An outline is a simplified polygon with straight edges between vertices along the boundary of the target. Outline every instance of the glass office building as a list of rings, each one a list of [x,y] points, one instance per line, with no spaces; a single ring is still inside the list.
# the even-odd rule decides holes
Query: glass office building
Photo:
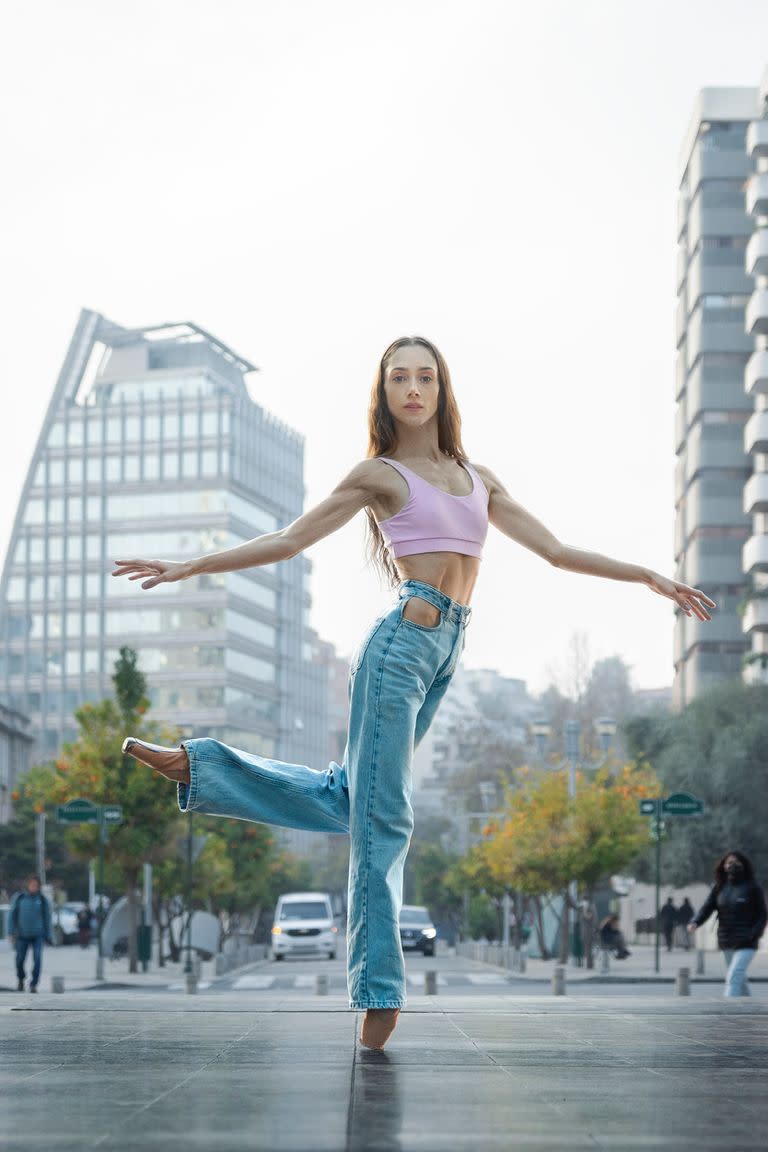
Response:
[[[327,697],[324,665],[312,659],[307,580],[310,564],[304,556],[263,568],[197,578],[144,592],[137,583],[109,576],[114,560],[134,557],[182,559],[234,545],[289,523],[303,511],[303,439],[250,399],[244,379],[255,367],[194,323],[126,330],[94,312],[82,311],[60,374],[23,490],[0,586],[0,696],[30,719],[38,757],[54,757],[63,741],[76,737],[73,709],[112,693],[111,673],[121,645],[135,647],[149,683],[153,718],[180,727],[187,736],[210,735],[247,750],[320,767],[327,765]]]

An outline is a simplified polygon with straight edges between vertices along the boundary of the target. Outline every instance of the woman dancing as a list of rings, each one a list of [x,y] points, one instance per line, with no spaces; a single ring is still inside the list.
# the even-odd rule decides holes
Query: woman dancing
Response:
[[[212,739],[188,739],[177,749],[158,747],[128,736],[123,750],[177,783],[180,809],[350,836],[347,949],[349,1007],[366,1011],[359,1041],[368,1048],[383,1048],[406,1001],[405,974],[398,926],[404,867],[414,822],[410,801],[412,752],[429,727],[459,661],[488,523],[560,569],[643,584],[674,602],[685,613],[708,621],[714,603],[702,592],[637,565],[567,546],[514,500],[489,468],[470,464],[462,447],[459,414],[446,361],[430,340],[415,336],[398,339],[383,354],[370,397],[368,456],[344,477],[328,498],[284,528],[232,548],[184,562],[119,559],[112,574],[142,581],[144,589],[206,573],[220,573],[287,560],[343,526],[362,509],[369,520],[372,557],[398,591],[398,603],[374,622],[351,661],[349,688],[350,712],[344,763],[320,771],[238,751]]]

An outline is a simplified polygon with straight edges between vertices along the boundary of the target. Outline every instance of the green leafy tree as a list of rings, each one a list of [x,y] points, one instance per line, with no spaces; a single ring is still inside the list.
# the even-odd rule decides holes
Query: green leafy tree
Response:
[[[46,809],[44,804],[35,798],[38,794],[37,781],[49,781],[50,769],[33,766],[21,779],[11,798],[14,805],[14,816],[8,823],[0,826],[0,860],[2,864],[0,884],[9,894],[21,887],[28,876],[37,871],[37,860],[35,826],[38,814]],[[57,890],[64,890],[72,899],[86,898],[88,889],[86,869],[69,847],[63,826],[50,819],[50,812],[45,827],[45,852],[46,880]]]
[[[568,939],[569,883],[574,879],[590,892],[600,878],[628,864],[646,842],[647,826],[639,811],[639,798],[657,794],[658,784],[650,769],[628,765],[614,772],[602,768],[591,778],[577,772],[575,800],[569,797],[567,772],[554,771],[532,774],[524,768],[518,772],[515,784],[507,788],[503,820],[489,825],[489,836],[481,848],[491,873],[505,886],[539,898],[550,893],[562,894],[564,914],[561,926],[561,960],[567,956]]]
[[[663,853],[664,880],[680,886],[697,881],[710,881],[715,860],[731,848],[741,850],[753,860],[758,877],[768,880],[768,843],[764,835],[768,820],[768,687],[735,682],[721,684],[691,702],[681,713],[667,716],[636,718],[626,727],[633,755],[651,762],[660,778],[663,794],[687,790],[704,801],[704,816],[694,819],[669,819]]]
[[[175,744],[178,734],[145,721],[148,704],[145,678],[136,665],[136,652],[123,646],[113,676],[116,697],[83,706],[74,713],[81,733],[76,741],[65,745],[57,764],[29,786],[34,800],[47,805],[61,804],[82,796],[98,804],[119,803],[123,809],[123,822],[111,828],[106,853],[110,875],[126,891],[129,917],[129,951],[130,971],[137,971],[136,931],[138,920],[137,888],[144,861],[157,865],[173,850],[173,831],[180,818],[173,791],[165,780],[121,751],[122,740],[129,734],[151,741]],[[75,854],[88,860],[98,852],[98,829],[91,825],[74,825],[66,834]]]

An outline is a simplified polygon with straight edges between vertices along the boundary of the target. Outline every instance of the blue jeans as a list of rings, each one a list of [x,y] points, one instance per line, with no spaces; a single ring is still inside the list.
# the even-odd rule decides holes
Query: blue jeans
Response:
[[[350,714],[346,749],[341,766],[333,762],[323,771],[242,752],[211,739],[184,740],[190,763],[190,785],[178,785],[179,809],[302,829],[351,835],[348,889],[347,976],[350,1008],[400,1008],[406,1004],[405,968],[399,932],[404,865],[413,829],[411,762],[413,751],[429,728],[461,656],[470,610],[432,586],[412,579],[401,583],[397,605],[376,619],[351,660],[349,683]],[[440,609],[440,620],[432,628],[403,617],[406,600],[415,595]]]
[[[33,950],[33,966],[30,984],[31,987],[36,987],[39,981],[41,971],[42,949],[44,940],[44,936],[26,937],[17,936],[15,948],[17,979],[22,983],[25,979],[25,967],[28,948],[31,946]]]
[[[746,975],[747,969],[756,952],[755,948],[742,948],[740,949],[723,949],[724,955],[727,966],[726,981],[724,995],[728,997],[751,996],[751,990]]]

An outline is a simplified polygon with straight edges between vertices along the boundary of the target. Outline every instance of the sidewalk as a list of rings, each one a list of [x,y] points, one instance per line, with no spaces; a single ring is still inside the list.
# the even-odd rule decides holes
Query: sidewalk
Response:
[[[635,1152],[640,1149],[744,1152],[765,1146],[768,1004],[724,1001],[713,988],[692,1001],[619,992],[610,997],[557,998],[532,992],[476,997],[412,997],[383,1053],[361,1049],[355,1042],[361,1014],[347,1010],[341,997],[278,1000],[271,1009],[248,1007],[241,996],[179,997],[168,994],[0,996],[0,1141],[5,1152],[72,1152],[107,1147],[118,1152],[209,1152],[472,1152],[570,1152],[575,1149]]]
[[[50,991],[52,976],[64,977],[64,989],[68,992],[101,987],[106,991],[120,987],[142,989],[168,989],[169,985],[183,984],[185,980],[184,959],[180,962],[159,967],[154,955],[146,973],[139,968],[139,972],[130,974],[127,956],[117,960],[103,959],[104,982],[96,980],[97,951],[95,941],[86,950],[75,944],[44,948],[40,984],[40,991]],[[5,940],[0,945],[0,992],[15,989],[16,983],[14,954]],[[215,979],[214,963],[211,959],[200,964],[199,985],[201,991]],[[27,981],[31,972],[32,959],[31,950],[27,953]]]
[[[691,982],[723,982],[725,974],[724,956],[718,951],[704,952],[704,974],[697,975],[697,952],[693,949],[686,951],[680,948],[667,953],[662,944],[659,954],[660,970],[656,974],[654,946],[630,944],[631,956],[621,962],[610,956],[608,973],[601,973],[601,955],[596,955],[594,968],[579,967],[570,959],[566,967],[566,981],[603,983],[656,982],[670,983],[675,981],[679,968],[689,967]],[[483,959],[482,953],[467,952],[457,953],[467,959],[474,960],[506,973],[511,979],[528,982],[550,982],[557,959],[526,958],[526,969],[523,973],[495,962],[495,954],[491,953],[494,959]],[[768,950],[760,949],[751,963],[748,974],[750,982],[768,981]]]

